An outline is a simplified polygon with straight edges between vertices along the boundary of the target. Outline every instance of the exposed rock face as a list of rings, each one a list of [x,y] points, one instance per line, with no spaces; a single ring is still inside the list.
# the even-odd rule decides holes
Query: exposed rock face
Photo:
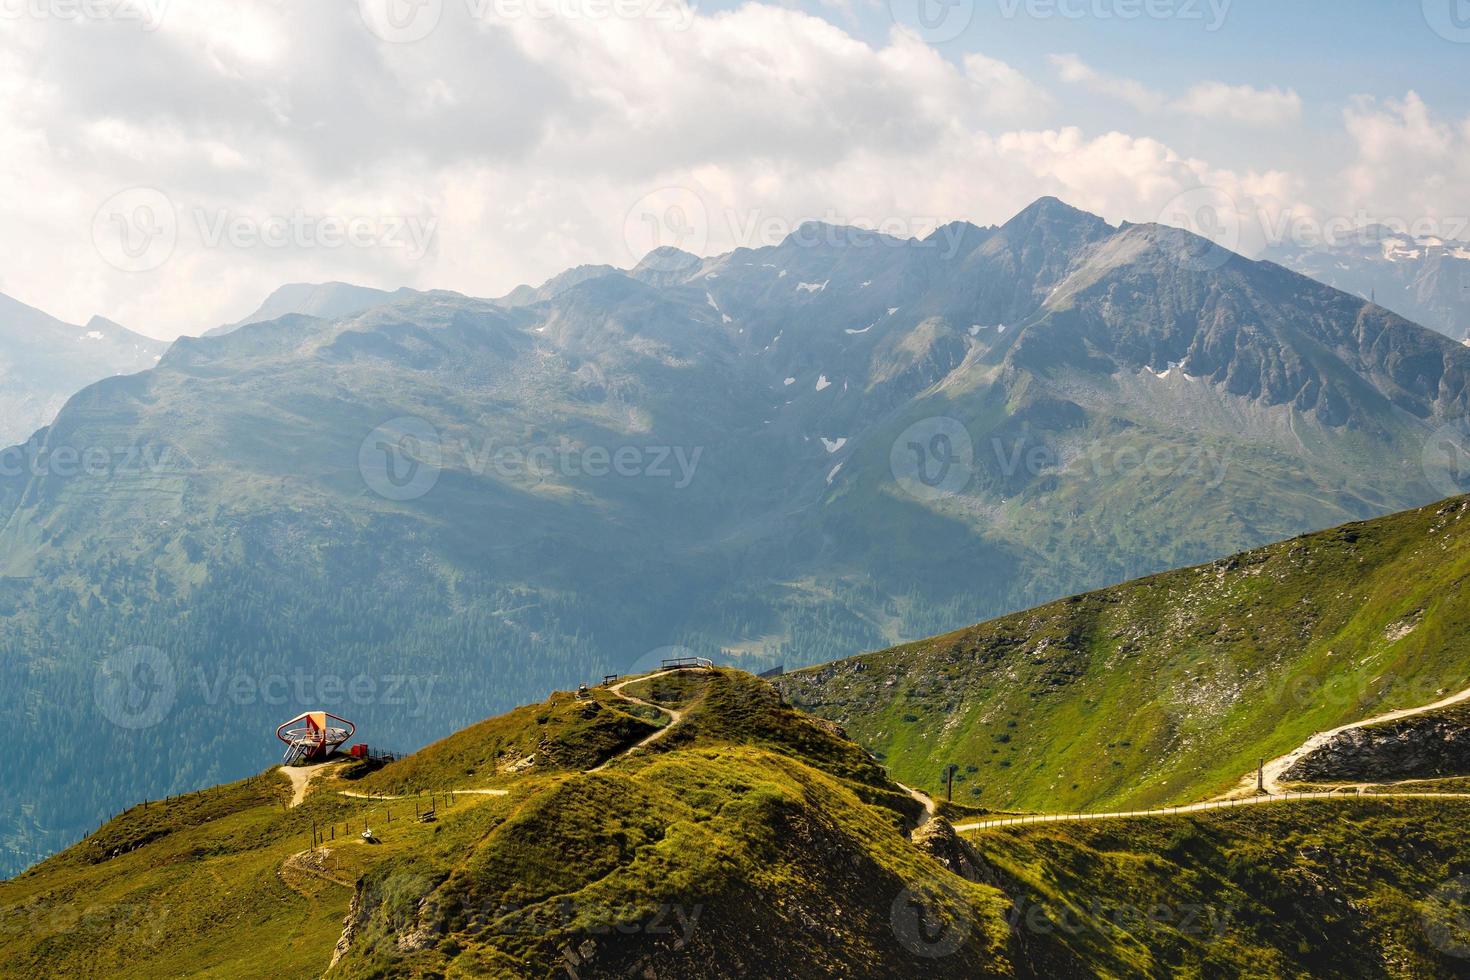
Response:
[[[913,844],[936,859],[950,871],[972,882],[979,882],[998,886],[998,881],[977,850],[960,837],[948,820],[935,816],[913,833]]]
[[[343,930],[335,946],[329,968],[335,968],[340,959],[348,952],[365,918],[365,912],[362,901],[363,890],[360,881],[355,890],[348,912],[343,921]]]
[[[1343,732],[1297,762],[1282,775],[1287,781],[1387,780],[1470,775],[1470,708],[1458,708],[1443,712],[1413,717],[1382,725]]]

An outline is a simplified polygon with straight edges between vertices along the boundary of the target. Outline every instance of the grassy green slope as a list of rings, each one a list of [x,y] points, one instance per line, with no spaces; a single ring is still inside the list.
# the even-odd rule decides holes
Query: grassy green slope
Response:
[[[586,700],[579,700],[569,692],[558,692],[542,704],[523,705],[505,714],[479,722],[361,779],[357,791],[389,796],[426,787],[440,788],[486,786],[521,776],[590,769],[656,731],[665,723],[665,715],[633,705],[601,689],[594,689]]]
[[[981,833],[974,838],[1001,887],[1016,900],[1010,916],[1017,929],[1018,963],[1041,974],[1057,976],[1437,977],[1470,975],[1470,921],[1465,918],[1470,866],[1465,845],[1470,802],[1461,801],[1336,802],[1308,801],[1179,818],[1036,826]]]
[[[281,806],[287,795],[285,780],[271,772],[239,783],[130,810],[109,822],[95,835],[15,879],[1,884],[0,972],[8,976],[96,976],[148,978],[169,975],[251,977],[311,975],[337,936],[351,890],[311,874],[282,871],[284,858],[308,844]],[[353,857],[347,856],[338,875],[351,875]]]
[[[579,771],[624,751],[657,725],[634,716],[636,707],[598,690],[589,703],[564,694],[483,723],[371,773],[350,764],[318,777],[302,805],[287,810],[288,782],[275,770],[232,786],[129,809],[88,839],[0,887],[0,975],[316,977],[328,969],[347,919],[349,940],[332,976],[557,975],[572,955],[586,976],[648,964],[681,976],[779,975],[793,957],[822,972],[878,974],[911,971],[926,962],[902,944],[889,923],[891,903],[909,887],[938,892],[951,920],[965,917],[967,939],[951,961],[971,977],[1006,973],[1005,897],[995,888],[956,879],[906,837],[919,808],[858,748],[823,723],[784,706],[773,689],[747,675],[721,671],[679,697],[690,730],[593,773]],[[413,819],[431,800],[419,790],[436,790],[434,823]],[[444,793],[445,789],[505,788],[504,796]],[[309,851],[312,824],[328,836],[325,851]],[[344,796],[344,792],[412,797],[388,801]],[[575,764],[564,750],[576,745],[589,753]],[[511,771],[509,764],[533,755],[537,764]],[[369,826],[379,843],[357,839]]]
[[[937,791],[943,765],[961,765],[957,797],[995,807],[1059,809],[1188,801],[1227,790],[1259,761],[1293,749],[1313,733],[1396,708],[1421,705],[1470,686],[1470,519],[1470,498],[1458,498],[1416,510],[1298,538],[1196,568],[1175,571],[1061,601],[936,638],[792,674],[778,683],[798,706],[838,722],[885,761],[903,781]]]
[[[1119,976],[1230,975],[1455,976],[1463,933],[1454,876],[1466,874],[1470,805],[1462,801],[1343,801],[1291,804],[1160,820],[1011,828],[972,835],[970,851],[934,822],[922,847],[909,838],[918,806],[834,726],[790,708],[771,686],[736,671],[631,684],[629,692],[680,713],[675,729],[641,749],[598,742],[608,728],[634,736],[604,690],[589,704],[563,694],[474,727],[417,755],[364,775],[347,766],[320,773],[302,805],[288,810],[288,782],[278,770],[209,791],[132,808],[77,845],[0,887],[0,976],[429,977],[496,976]],[[500,760],[583,734],[611,764],[586,773],[551,761],[508,772]],[[397,787],[414,799],[366,800],[342,794]],[[436,789],[434,822],[413,819],[428,801],[417,789]],[[442,793],[495,784],[505,796]],[[324,848],[308,849],[313,824],[325,837]]]

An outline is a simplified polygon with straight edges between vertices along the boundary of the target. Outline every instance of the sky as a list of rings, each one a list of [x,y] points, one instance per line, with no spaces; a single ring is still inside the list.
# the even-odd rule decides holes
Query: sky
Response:
[[[950,219],[999,224],[1038,197],[1050,194],[1115,221],[1161,221],[1193,228],[1249,255],[1275,239],[1301,243],[1376,221],[1446,238],[1470,238],[1470,0],[865,0],[689,5],[679,0],[0,0],[0,292],[75,324],[99,314],[160,339],[198,333],[246,315],[282,283],[333,280],[494,296],[584,262],[631,266],[651,247],[671,244],[702,254],[776,242],[809,218],[917,236]]]

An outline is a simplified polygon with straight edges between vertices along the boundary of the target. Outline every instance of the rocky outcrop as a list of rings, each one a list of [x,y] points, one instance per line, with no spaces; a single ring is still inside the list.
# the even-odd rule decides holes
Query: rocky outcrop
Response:
[[[1412,717],[1373,727],[1351,729],[1335,736],[1291,766],[1282,775],[1284,781],[1315,782],[1359,780],[1378,781],[1470,775],[1470,707]]]
[[[912,836],[913,843],[921,850],[933,857],[950,871],[969,881],[998,885],[997,877],[986,864],[977,850],[959,836],[950,822],[941,817],[934,817],[915,830]]]

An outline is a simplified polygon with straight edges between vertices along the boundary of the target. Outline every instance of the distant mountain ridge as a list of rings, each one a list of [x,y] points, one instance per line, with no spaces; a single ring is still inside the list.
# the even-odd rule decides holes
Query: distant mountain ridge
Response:
[[[131,331],[99,315],[82,326],[67,323],[9,297],[0,294],[0,439],[6,446],[20,443],[51,421],[68,398],[87,385],[113,375],[133,373],[152,368],[168,344]]]
[[[1452,241],[1433,236],[1415,236],[1382,226],[1372,226],[1358,231],[1341,242],[1306,245],[1283,243],[1268,249],[1262,257],[1364,298],[1370,298],[1403,316],[1470,344],[1470,241]]]
[[[544,690],[627,670],[674,646],[756,667],[816,663],[930,634],[1073,593],[1446,496],[1470,471],[1431,447],[1466,411],[1470,349],[1376,306],[1270,264],[1246,260],[1173,228],[1108,223],[1047,198],[995,229],[954,223],[919,241],[813,223],[776,245],[704,258],[662,249],[629,271],[585,267],[497,301],[444,292],[346,293],[350,314],[312,317],[337,301],[295,291],[292,313],[218,336],[178,340],[153,370],[80,391],[28,453],[128,446],[133,464],[98,473],[0,473],[0,683],[25,693],[0,713],[15,730],[49,733],[11,747],[32,798],[73,800],[74,818],[12,807],[0,815],[9,844],[31,851],[76,836],[90,814],[138,791],[169,792],[219,777],[214,759],[247,759],[284,717],[333,704],[293,693],[284,704],[229,694],[281,675],[336,679],[339,712],[406,749]],[[113,718],[97,684],[140,656],[175,685],[160,716]],[[130,763],[79,775],[74,762],[81,745]],[[361,673],[386,695],[345,702],[346,681]],[[169,722],[187,717],[201,742],[179,752]]]
[[[414,291],[405,288],[392,292],[339,282],[320,283],[296,283],[283,286],[272,292],[254,312],[236,322],[219,326],[204,333],[206,337],[222,336],[249,324],[270,321],[294,314],[327,319],[351,316],[371,308],[406,296],[413,295]]]

